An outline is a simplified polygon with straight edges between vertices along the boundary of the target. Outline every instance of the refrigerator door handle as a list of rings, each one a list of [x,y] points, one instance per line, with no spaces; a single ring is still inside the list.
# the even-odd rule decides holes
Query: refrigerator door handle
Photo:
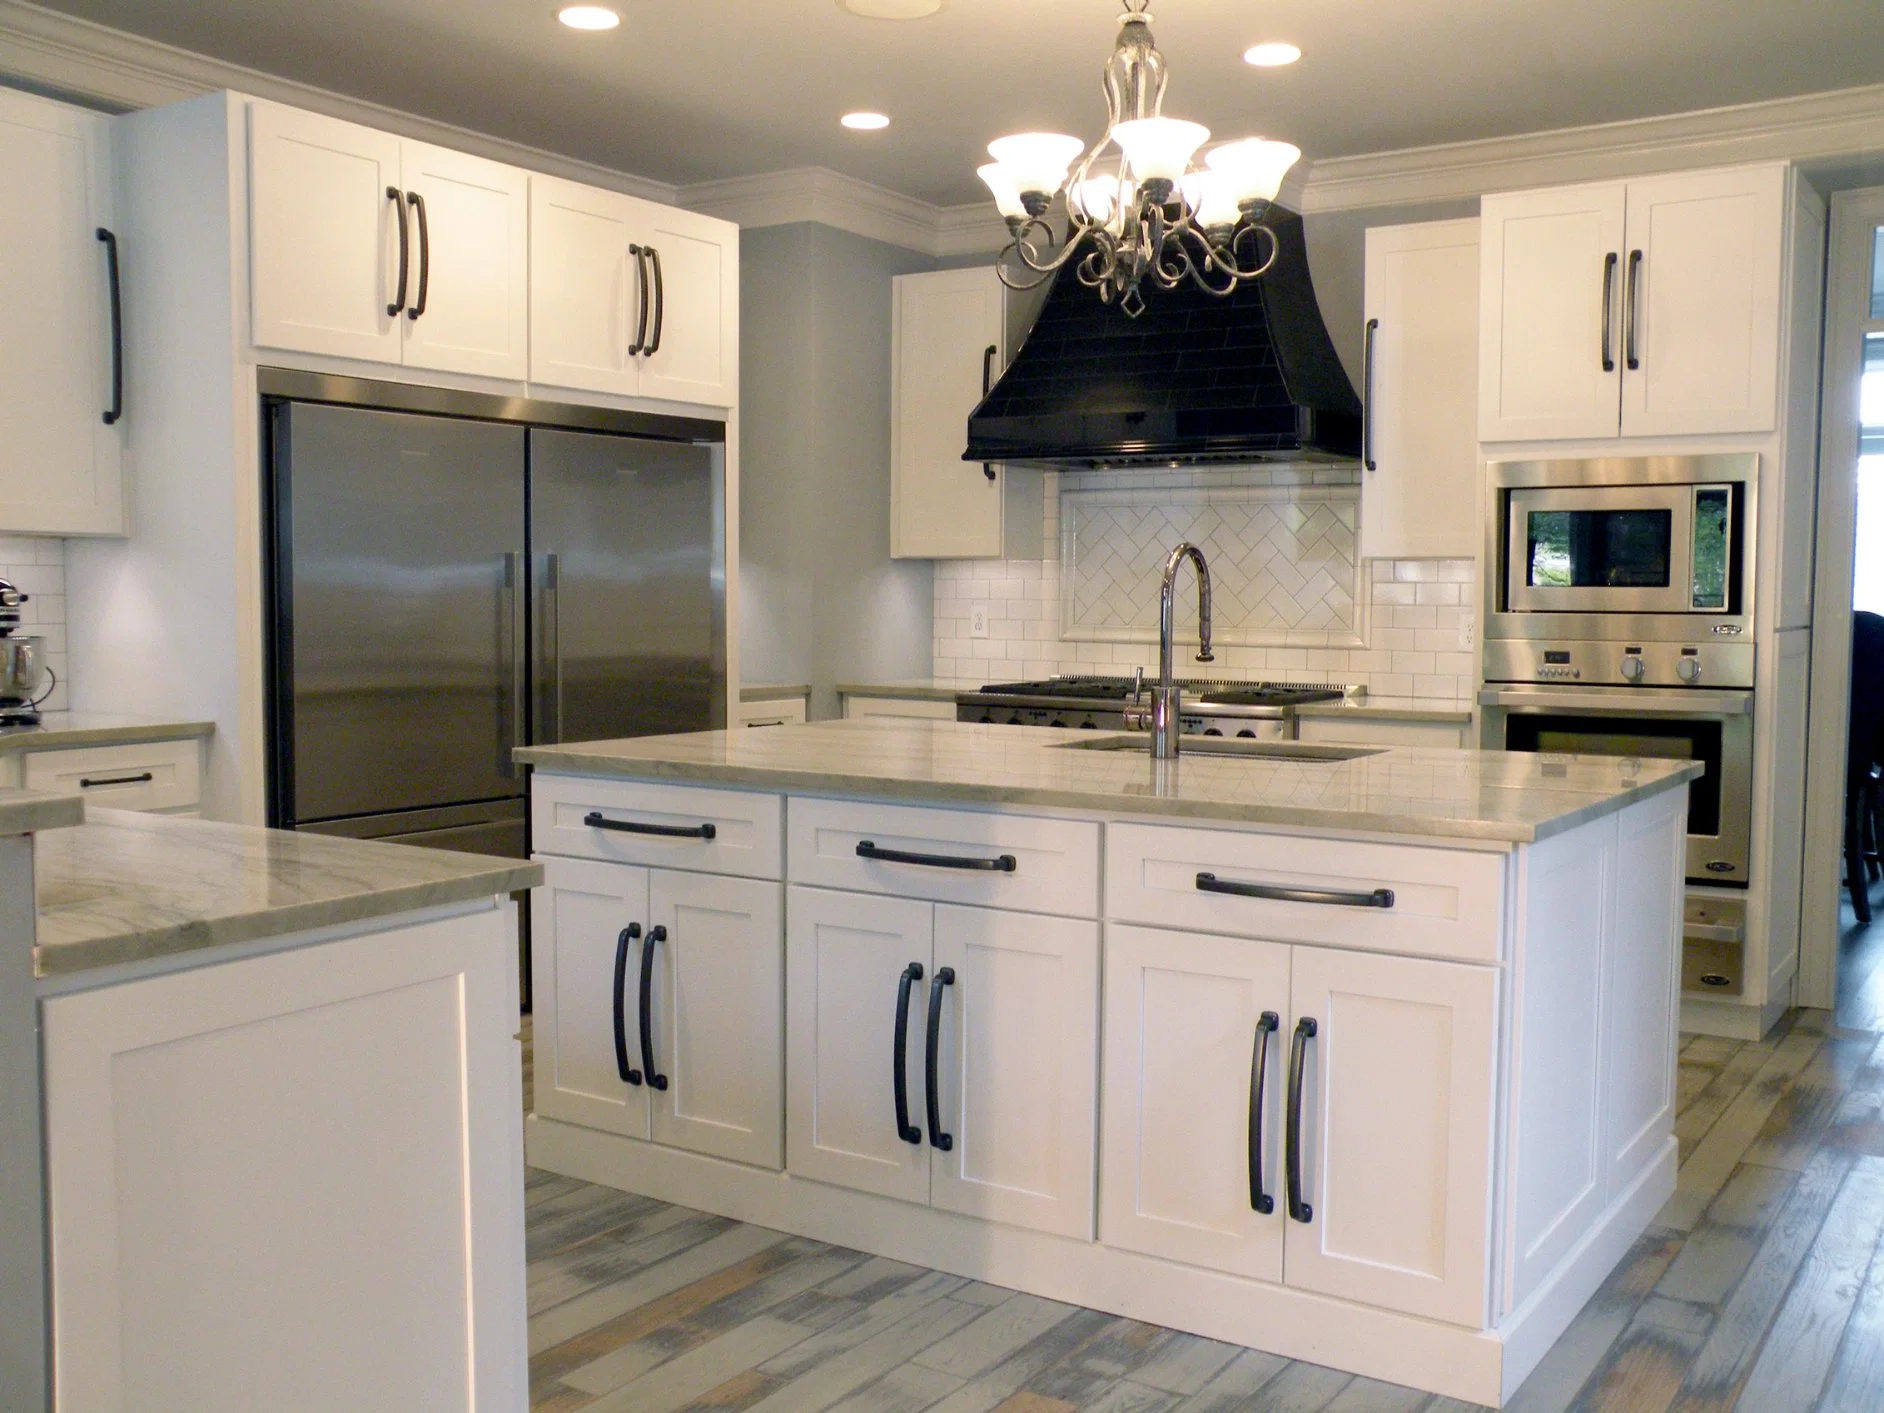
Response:
[[[500,684],[501,696],[498,770],[505,779],[515,779],[519,772],[513,757],[514,748],[524,743],[521,729],[527,713],[525,694],[527,675],[524,659],[524,575],[521,554],[508,552],[503,555],[501,588],[499,598],[500,664],[506,679]]]
[[[541,652],[539,656],[545,700],[545,720],[536,735],[540,744],[556,744],[562,741],[563,703],[562,659],[560,647],[559,594],[560,565],[558,553],[545,553],[541,616]]]

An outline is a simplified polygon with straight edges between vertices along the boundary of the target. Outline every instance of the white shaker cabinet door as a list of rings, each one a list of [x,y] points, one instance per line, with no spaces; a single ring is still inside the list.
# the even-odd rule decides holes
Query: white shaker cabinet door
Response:
[[[644,204],[628,196],[541,175],[531,177],[530,378],[533,383],[629,396],[639,390],[639,360],[630,350],[637,347],[647,286],[647,268],[629,248],[640,245],[638,224]]]
[[[410,202],[410,308],[399,319],[405,338],[403,360],[408,366],[522,381],[529,372],[528,349],[528,176],[523,171],[473,156],[409,140],[402,144],[402,180]]]
[[[922,1103],[923,1023],[932,951],[933,905],[890,896],[856,894],[793,886],[787,893],[787,1169],[793,1174],[918,1203],[929,1201],[930,1165]],[[904,1021],[903,1066],[896,1065],[898,1017]],[[906,1115],[909,1129],[899,1134],[898,1119]]]
[[[1364,365],[1365,424],[1360,531],[1362,556],[1370,558],[1471,558],[1479,553],[1481,534],[1477,441],[1479,250],[1477,219],[1373,228],[1366,231]]]
[[[1104,1244],[1248,1277],[1279,1282],[1283,1277],[1282,1104],[1290,994],[1290,948],[1270,943],[1117,925],[1107,928],[1100,1238]]]
[[[1618,433],[1623,359],[1621,350],[1625,188],[1621,183],[1485,196],[1481,208],[1481,259],[1478,424],[1481,441],[1615,437]]]
[[[402,200],[401,140],[390,134],[266,102],[249,106],[250,239],[252,338],[257,346],[399,364],[402,359],[404,312],[394,313],[401,276],[399,249]],[[417,250],[409,250],[407,302],[416,294]],[[416,241],[416,229],[408,228],[408,242]]]
[[[777,882],[658,870],[651,873],[647,945],[654,959],[648,974],[656,1074],[649,1078],[654,1141],[774,1169],[782,1166],[783,1083],[782,1010],[784,992],[781,887]]]
[[[649,920],[649,870],[632,866],[539,855],[546,882],[532,894],[531,919],[535,1063],[534,1111],[546,1116],[642,1139],[650,1137],[650,1091],[644,1080],[638,1011],[639,977]]]
[[[346,1409],[353,1413],[519,1409],[528,1402],[520,1083],[513,909],[505,907],[54,998],[43,1005],[57,1406],[92,1413]]]
[[[677,208],[642,202],[640,225],[652,303],[648,318],[646,343],[640,356],[639,391],[646,397],[730,407],[736,400],[738,305],[738,230],[729,223]]]
[[[1786,174],[1783,163],[1757,167],[1702,171],[1630,182],[1627,191],[1627,249],[1623,263],[1623,389],[1621,430],[1625,437],[1765,432],[1776,426]]]
[[[1099,936],[1096,922],[938,904],[925,1046],[935,1049],[937,1111],[922,1120],[931,1149],[931,1205],[945,1210],[1087,1240],[1092,1239],[1096,1150]]]
[[[1292,949],[1291,980],[1294,1019],[1280,1038],[1289,1051],[1288,1084],[1301,1089],[1302,1198],[1309,1210],[1288,1212],[1284,1259],[1286,1283],[1294,1287],[1476,1328],[1485,1322],[1487,1306],[1497,975],[1494,969],[1304,946]],[[1277,1207],[1289,1209],[1287,1183]]]
[[[122,431],[103,419],[113,404],[111,319],[108,250],[97,231],[112,226],[109,127],[106,117],[31,96],[0,89],[0,268],[0,533],[115,534],[124,533]]]

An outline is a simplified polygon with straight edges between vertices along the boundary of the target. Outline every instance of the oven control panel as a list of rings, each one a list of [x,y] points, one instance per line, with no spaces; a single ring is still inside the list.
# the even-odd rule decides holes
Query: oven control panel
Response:
[[[1497,639],[1484,642],[1484,675],[1487,683],[1543,683],[1600,687],[1720,688],[1745,689],[1753,687],[1754,646],[1750,643],[1707,640],[1688,643],[1609,641],[1562,641]]]

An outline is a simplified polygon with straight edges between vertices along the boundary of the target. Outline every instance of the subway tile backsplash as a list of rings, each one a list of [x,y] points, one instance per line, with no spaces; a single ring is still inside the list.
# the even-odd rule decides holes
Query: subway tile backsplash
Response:
[[[22,634],[45,639],[45,661],[57,678],[57,684],[42,710],[63,710],[68,704],[65,577],[65,543],[60,539],[0,535],[0,577],[11,581],[29,598],[21,608]]]
[[[934,673],[938,679],[981,682],[1087,672],[1156,671],[1156,566],[1169,544],[1144,532],[1160,505],[1283,497],[1296,503],[1281,518],[1301,527],[1352,504],[1355,474],[1351,468],[1303,464],[1195,471],[1079,473],[1074,496],[1103,501],[1109,513],[1102,524],[1089,517],[1075,526],[1077,558],[1111,565],[1109,577],[1150,599],[1133,615],[1091,612],[1091,594],[1064,572],[1061,477],[1047,475],[1041,559],[937,561],[935,572]],[[1270,535],[1264,552],[1212,555],[1218,645],[1214,665],[1195,664],[1193,648],[1179,659],[1182,675],[1362,684],[1374,695],[1453,701],[1471,698],[1476,686],[1477,570],[1473,560],[1352,561],[1351,519],[1327,536]],[[1287,611],[1308,574],[1332,596],[1341,618]],[[1180,634],[1195,643],[1195,591],[1188,567],[1180,577]],[[976,607],[987,608],[988,636],[971,636]],[[1081,605],[1063,603],[1062,592],[1087,595]],[[1359,603],[1343,604],[1343,590],[1354,584]],[[1144,515],[1119,514],[1118,507],[1137,503]]]

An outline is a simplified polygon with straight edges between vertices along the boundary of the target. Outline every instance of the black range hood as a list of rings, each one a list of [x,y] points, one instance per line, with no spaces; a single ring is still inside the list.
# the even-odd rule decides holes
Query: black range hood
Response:
[[[1325,329],[1311,282],[1300,216],[1276,207],[1271,214],[1280,249],[1270,272],[1221,299],[1185,284],[1174,290],[1152,289],[1142,314],[1134,319],[1078,281],[1071,266],[1062,270],[1020,352],[968,420],[967,461],[1036,465],[1065,470],[1291,459],[1350,460],[1360,455],[1361,406]]]

